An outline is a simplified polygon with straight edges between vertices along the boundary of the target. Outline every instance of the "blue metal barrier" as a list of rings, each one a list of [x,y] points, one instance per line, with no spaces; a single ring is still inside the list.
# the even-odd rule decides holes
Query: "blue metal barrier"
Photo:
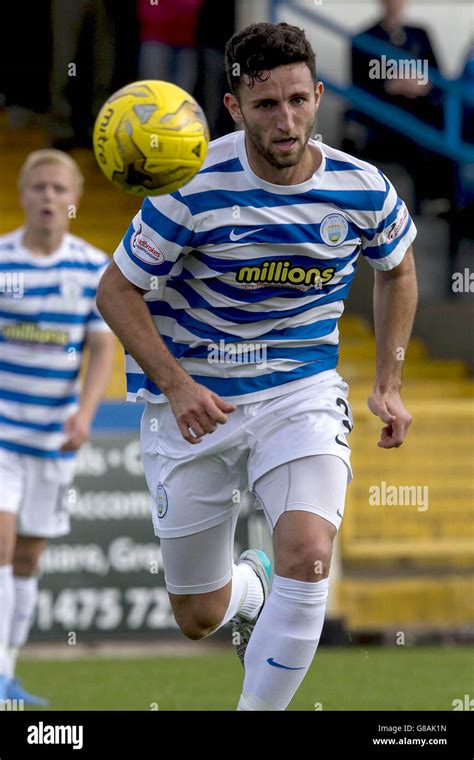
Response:
[[[474,147],[461,139],[462,111],[462,103],[474,103],[474,94],[464,89],[459,81],[444,79],[438,71],[429,67],[429,80],[442,91],[445,121],[443,131],[432,127],[400,108],[381,101],[376,97],[353,85],[347,86],[339,85],[319,70],[318,77],[324,84],[326,88],[340,96],[363,112],[387,126],[397,130],[422,146],[431,149],[460,163],[474,163]],[[312,21],[315,25],[326,29],[347,40],[350,44],[375,56],[385,55],[396,60],[406,59],[407,52],[363,34],[355,34],[340,24],[323,16],[316,11],[291,0],[271,0],[271,17],[273,24],[282,21],[282,10],[290,11]]]

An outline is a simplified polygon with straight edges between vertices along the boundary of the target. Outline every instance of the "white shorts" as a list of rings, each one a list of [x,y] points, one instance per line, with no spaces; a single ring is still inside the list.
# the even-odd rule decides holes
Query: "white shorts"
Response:
[[[152,498],[152,516],[155,534],[161,538],[178,538],[200,532],[227,521],[240,509],[241,494],[252,490],[260,477],[282,464],[318,454],[333,455],[343,460],[347,468],[347,484],[352,477],[347,437],[353,425],[352,413],[348,400],[348,386],[338,373],[334,374],[301,389],[272,399],[240,405],[214,433],[205,436],[200,444],[192,445],[182,438],[169,403],[159,404],[148,403],[142,417],[141,430],[141,447],[145,475]],[[274,526],[279,516],[273,513],[271,521]]]
[[[283,513],[296,510],[310,512],[324,519],[338,529],[342,521],[349,471],[344,461],[336,456],[318,454],[281,464],[257,480],[255,490],[258,501],[264,510],[271,532]],[[187,536],[160,539],[166,587],[172,594],[200,594],[212,592],[226,585],[231,580],[236,549],[234,542],[238,511],[230,515],[227,521],[208,529]]]
[[[70,523],[67,502],[68,490],[74,476],[75,459],[48,459],[20,454],[0,448],[0,511],[7,511],[17,515],[17,531],[19,535],[50,538],[64,535],[70,533]]]

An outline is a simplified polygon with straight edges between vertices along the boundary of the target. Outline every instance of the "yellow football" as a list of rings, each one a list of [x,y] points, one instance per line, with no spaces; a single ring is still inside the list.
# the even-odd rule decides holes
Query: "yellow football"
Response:
[[[208,150],[209,131],[205,115],[196,100],[184,90],[169,82],[157,80],[146,80],[131,83],[117,91],[105,102],[98,115],[94,126],[93,141],[95,156],[100,167],[107,178],[123,191],[142,197],[149,195],[159,195],[174,192],[192,179],[202,166]]]

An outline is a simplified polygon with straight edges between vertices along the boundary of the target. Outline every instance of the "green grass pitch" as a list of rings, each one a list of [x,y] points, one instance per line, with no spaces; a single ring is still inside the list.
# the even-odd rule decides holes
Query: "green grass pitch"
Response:
[[[86,659],[63,661],[56,660],[46,661],[21,659],[17,673],[27,689],[49,698],[52,710],[234,710],[241,691],[243,672],[235,652],[231,651],[205,652],[201,655],[127,659]],[[321,648],[289,709],[306,711],[321,710],[452,710],[452,701],[472,692],[474,669],[474,649],[469,647],[447,648],[437,647],[407,648],[401,646],[390,648]]]

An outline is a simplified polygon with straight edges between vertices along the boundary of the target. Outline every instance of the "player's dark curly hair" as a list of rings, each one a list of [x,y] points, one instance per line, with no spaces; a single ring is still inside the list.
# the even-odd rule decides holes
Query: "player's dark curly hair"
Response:
[[[247,77],[246,82],[251,89],[257,81],[265,81],[270,76],[267,72],[281,65],[303,62],[307,64],[314,81],[316,80],[316,65],[314,52],[302,29],[285,23],[273,24],[261,22],[249,26],[233,35],[227,42],[225,53],[225,68],[229,87],[232,93],[236,96],[243,76]]]

